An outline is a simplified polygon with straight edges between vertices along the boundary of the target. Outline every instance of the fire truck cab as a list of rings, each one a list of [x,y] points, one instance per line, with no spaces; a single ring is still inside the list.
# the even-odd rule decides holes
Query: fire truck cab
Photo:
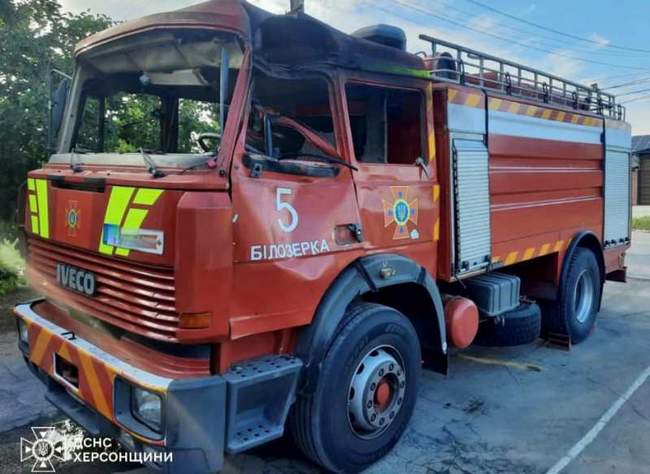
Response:
[[[21,349],[30,368],[48,387],[48,399],[91,433],[114,437],[129,450],[171,455],[173,463],[150,457],[152,467],[168,472],[214,472],[222,469],[224,453],[238,453],[282,436],[289,425],[295,441],[312,461],[334,472],[358,472],[387,454],[403,433],[414,409],[421,366],[446,374],[449,354],[477,342],[488,345],[526,344],[541,336],[566,346],[584,341],[594,325],[606,279],[625,281],[624,255],[630,243],[630,128],[613,96],[545,73],[430,37],[431,55],[408,54],[403,31],[383,25],[348,35],[304,14],[272,15],[241,0],[213,0],[196,6],[120,24],[80,42],[75,53],[77,66],[66,98],[56,111],[57,150],[42,168],[29,173],[22,210],[29,279],[43,297],[16,307]],[[199,119],[189,122],[187,103],[199,103]]]

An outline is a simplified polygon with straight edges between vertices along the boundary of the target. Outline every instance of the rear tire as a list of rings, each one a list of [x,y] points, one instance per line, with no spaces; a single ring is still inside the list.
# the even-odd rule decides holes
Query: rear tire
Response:
[[[543,332],[568,333],[572,343],[577,344],[585,340],[589,335],[594,327],[600,302],[602,287],[602,281],[600,268],[593,252],[585,248],[578,247],[570,259],[565,281],[560,293],[560,301],[544,303]]]
[[[475,340],[475,344],[482,346],[499,347],[508,347],[522,345],[532,343],[540,336],[541,328],[541,312],[539,307],[533,303],[524,303],[515,309],[505,313],[498,318],[491,318],[483,322],[479,326],[479,331]]]
[[[312,461],[333,472],[359,472],[380,459],[390,451],[400,438],[407,426],[413,412],[419,384],[421,353],[417,333],[408,319],[395,309],[375,304],[361,304],[349,310],[338,329],[338,333],[321,364],[320,373],[312,395],[299,395],[294,406],[290,426],[296,443]]]

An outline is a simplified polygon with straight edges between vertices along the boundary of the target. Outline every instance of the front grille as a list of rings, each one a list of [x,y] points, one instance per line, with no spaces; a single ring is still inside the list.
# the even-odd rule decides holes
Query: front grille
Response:
[[[29,274],[36,287],[58,302],[130,332],[154,339],[173,342],[177,341],[176,334],[179,318],[175,308],[175,291],[173,270],[143,265],[130,262],[126,263],[107,259],[79,249],[72,249],[33,238],[28,238]],[[96,273],[96,294],[90,297],[60,288],[56,281],[56,263],[63,263]]]

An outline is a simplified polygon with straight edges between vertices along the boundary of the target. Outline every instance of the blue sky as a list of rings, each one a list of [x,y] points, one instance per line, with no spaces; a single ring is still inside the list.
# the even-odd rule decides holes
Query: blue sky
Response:
[[[589,84],[596,81],[602,88],[631,82],[637,83],[610,90],[620,96],[620,101],[634,100],[628,104],[628,120],[632,125],[634,134],[650,133],[650,43],[648,39],[648,20],[650,16],[650,1],[644,0],[549,0],[541,1],[495,0],[305,0],[307,12],[347,32],[373,23],[391,23],[405,28],[409,37],[409,49],[414,52],[427,47],[416,39],[420,32],[439,37],[559,75],[568,79]],[[196,3],[195,0],[61,0],[65,8],[76,12],[87,9],[103,13],[120,20],[133,18],[157,11],[169,10]],[[277,13],[283,12],[288,8],[289,0],[250,0],[255,4]],[[524,22],[508,18],[479,4],[485,5],[523,20],[587,40],[581,40],[538,28]]]

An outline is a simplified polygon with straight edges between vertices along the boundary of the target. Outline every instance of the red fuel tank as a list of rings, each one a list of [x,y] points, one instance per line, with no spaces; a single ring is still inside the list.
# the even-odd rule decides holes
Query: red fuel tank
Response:
[[[452,297],[446,301],[445,308],[445,317],[447,330],[448,342],[454,347],[462,349],[467,348],[473,341],[477,334],[479,322],[479,316],[478,309],[475,303],[469,299],[461,297]]]

